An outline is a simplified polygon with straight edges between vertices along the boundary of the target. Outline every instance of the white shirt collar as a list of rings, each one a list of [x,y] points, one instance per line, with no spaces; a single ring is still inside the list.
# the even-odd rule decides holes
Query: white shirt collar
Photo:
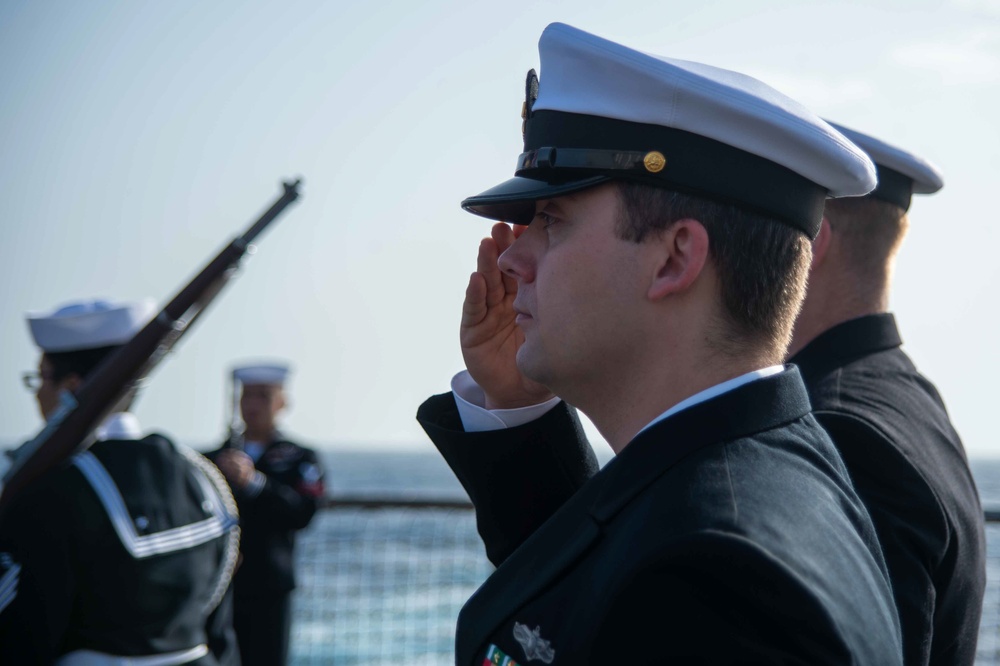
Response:
[[[119,412],[109,415],[105,420],[95,431],[95,436],[97,440],[136,440],[142,438],[141,426],[136,416],[129,412]]]
[[[753,371],[725,381],[697,393],[683,400],[664,412],[640,430],[637,435],[657,423],[683,410],[735,389],[750,382],[777,374],[783,371],[784,365],[776,365]]]

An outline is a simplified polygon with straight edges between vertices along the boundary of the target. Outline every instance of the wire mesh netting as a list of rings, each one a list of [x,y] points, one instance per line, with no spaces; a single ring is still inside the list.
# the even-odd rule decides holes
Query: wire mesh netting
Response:
[[[1000,523],[990,520],[986,525],[987,548],[987,584],[984,598],[977,650],[976,666],[991,666],[1000,665]]]
[[[380,664],[452,664],[455,624],[459,609],[492,570],[475,528],[473,511],[467,509],[340,508],[323,511],[303,536],[297,550],[299,585],[293,604],[292,664],[299,665],[373,666]]]
[[[322,511],[302,536],[297,550],[299,585],[293,604],[292,666],[308,666],[444,665],[453,663],[454,632],[457,615],[463,604],[492,571],[475,527],[474,513],[468,508],[397,507],[389,503],[384,508],[333,508]],[[988,580],[977,652],[976,666],[1000,665],[1000,522],[987,524],[988,553]]]

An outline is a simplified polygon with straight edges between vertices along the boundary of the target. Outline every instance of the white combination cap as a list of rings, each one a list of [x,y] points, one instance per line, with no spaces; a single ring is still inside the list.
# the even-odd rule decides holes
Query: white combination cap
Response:
[[[826,197],[862,196],[876,187],[876,169],[866,154],[818,116],[780,92],[749,76],[707,65],[643,53],[564,24],[554,23],[545,28],[539,42],[541,79],[530,70],[522,109],[524,146],[513,179],[461,202],[464,209],[488,218],[527,224],[534,215],[534,201],[564,195],[616,179],[637,181],[726,202],[766,214],[815,236],[818,230]]]
[[[65,352],[92,349],[123,344],[129,341],[140,329],[146,325],[155,313],[156,307],[153,299],[145,299],[139,302],[117,303],[101,299],[95,299],[68,303],[50,312],[35,312],[26,314],[30,331],[36,345],[45,352]]]
[[[234,367],[232,373],[234,379],[245,385],[284,385],[291,371],[289,364],[282,362],[268,362],[260,363],[245,364]]]
[[[861,132],[831,122],[829,123],[869,155],[876,166],[878,178],[878,185],[868,196],[880,199],[899,206],[907,211],[910,205],[912,194],[931,194],[941,189],[944,184],[942,173],[937,167],[925,159],[903,149]]]

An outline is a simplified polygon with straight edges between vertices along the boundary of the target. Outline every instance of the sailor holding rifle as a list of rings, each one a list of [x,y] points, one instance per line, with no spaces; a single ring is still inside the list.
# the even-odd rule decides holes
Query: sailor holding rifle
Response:
[[[238,553],[238,515],[230,491],[218,469],[203,456],[158,434],[143,435],[135,416],[125,410],[110,415],[96,432],[96,443],[45,474],[15,496],[0,525],[0,663],[13,665],[104,666],[169,666],[177,664],[236,666],[240,663],[225,599]],[[98,366],[141,329],[156,311],[151,301],[120,303],[97,299],[68,303],[51,312],[30,314],[27,323],[41,353],[37,371],[24,374],[25,385],[34,392],[41,415],[48,420]]]
[[[234,402],[238,402],[231,416],[230,436],[221,448],[206,454],[217,464],[232,488],[241,516],[241,563],[234,578],[234,624],[244,666],[282,666],[287,663],[290,644],[291,602],[295,584],[295,545],[297,532],[310,525],[325,491],[323,470],[316,452],[291,440],[278,429],[278,421],[288,405],[287,385],[291,371],[290,365],[284,361],[258,362],[239,364],[232,372]]]

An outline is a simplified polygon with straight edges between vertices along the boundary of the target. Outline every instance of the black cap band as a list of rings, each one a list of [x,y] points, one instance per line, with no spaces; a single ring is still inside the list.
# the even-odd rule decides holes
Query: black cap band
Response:
[[[516,176],[554,183],[563,183],[600,174],[615,179],[625,179],[678,190],[756,210],[801,230],[813,239],[818,231],[827,193],[824,188],[781,165],[718,141],[679,129],[594,116],[547,110],[533,111],[525,126],[524,152],[518,160]]]
[[[910,208],[914,183],[913,179],[891,168],[876,164],[878,183],[875,189],[866,196],[879,199],[898,206],[906,211]]]

